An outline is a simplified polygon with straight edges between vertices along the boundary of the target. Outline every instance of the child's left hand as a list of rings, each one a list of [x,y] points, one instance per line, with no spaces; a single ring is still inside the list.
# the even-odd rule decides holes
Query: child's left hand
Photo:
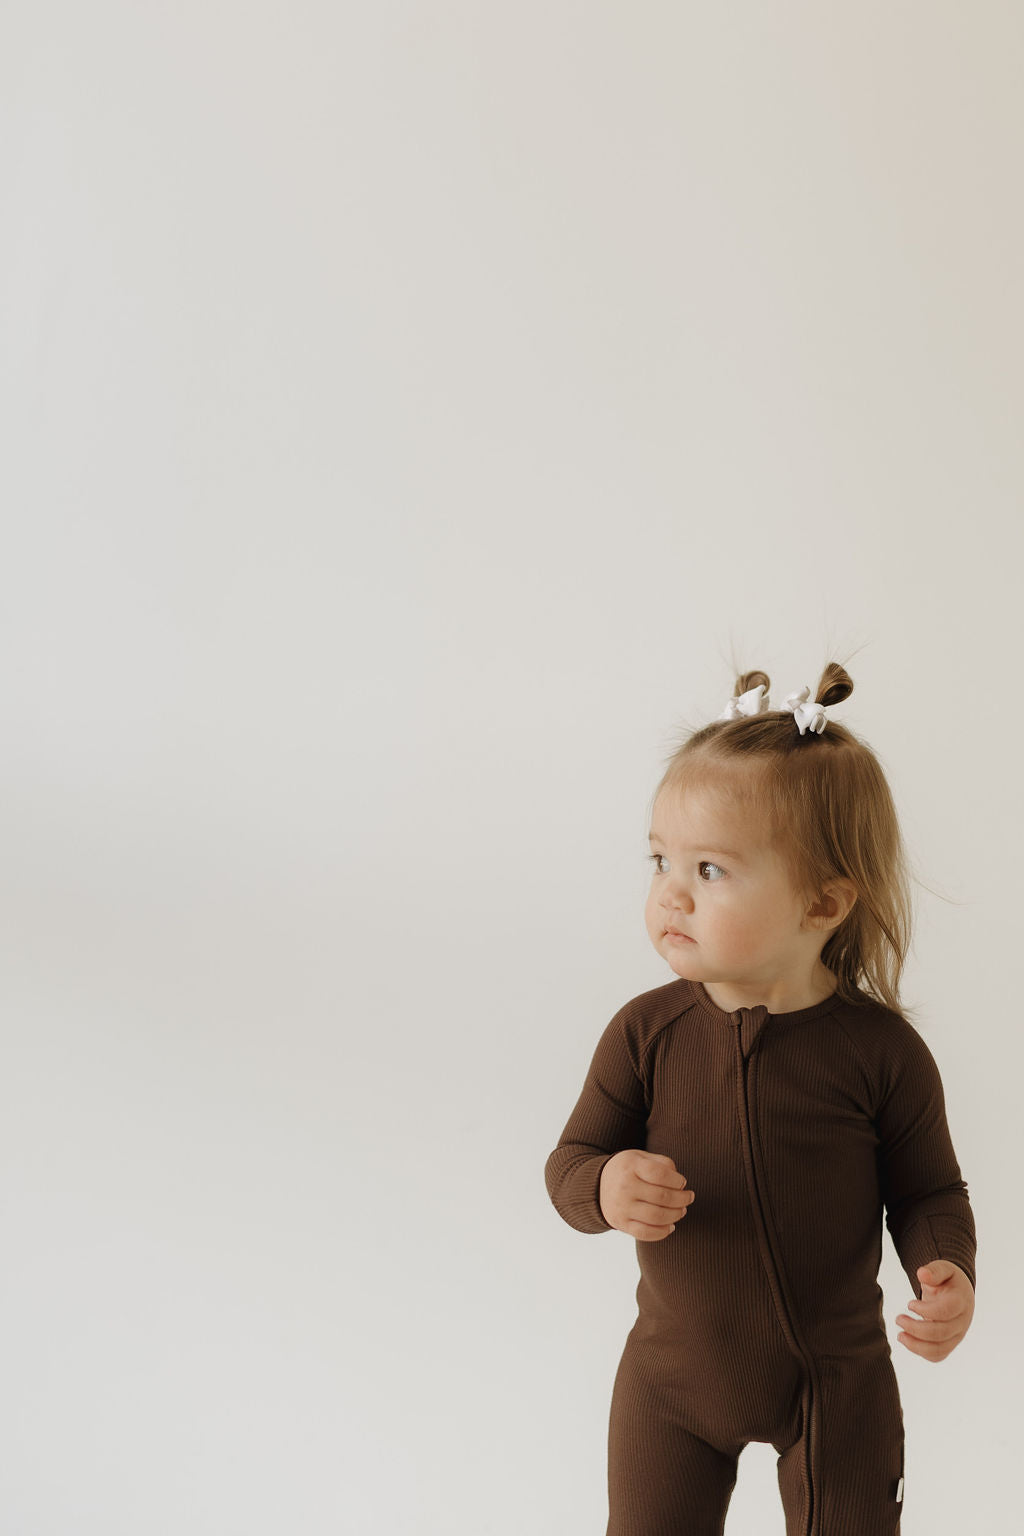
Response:
[[[936,1363],[946,1358],[964,1337],[972,1321],[975,1304],[974,1290],[965,1272],[951,1261],[936,1258],[927,1265],[918,1267],[916,1272],[922,1288],[922,1300],[912,1299],[907,1305],[921,1316],[900,1315],[896,1320],[905,1330],[897,1335],[897,1340],[912,1352]]]

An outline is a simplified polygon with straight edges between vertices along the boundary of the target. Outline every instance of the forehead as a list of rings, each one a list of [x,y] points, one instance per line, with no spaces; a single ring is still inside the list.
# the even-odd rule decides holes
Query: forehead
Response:
[[[725,791],[715,791],[705,786],[666,786],[657,797],[652,812],[650,828],[651,837],[662,842],[674,842],[693,848],[701,847],[753,854],[761,847],[765,840],[763,828],[751,809]]]

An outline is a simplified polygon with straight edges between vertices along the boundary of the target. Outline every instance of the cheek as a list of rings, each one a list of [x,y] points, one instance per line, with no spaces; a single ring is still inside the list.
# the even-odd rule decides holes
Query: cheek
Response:
[[[726,942],[753,952],[767,944],[771,946],[774,941],[774,926],[771,913],[765,911],[757,912],[730,909],[723,907],[716,923],[716,931]]]
[[[716,940],[726,945],[747,948],[756,942],[759,935],[763,937],[763,931],[749,915],[732,907],[723,901],[717,904],[712,920],[712,925]]]

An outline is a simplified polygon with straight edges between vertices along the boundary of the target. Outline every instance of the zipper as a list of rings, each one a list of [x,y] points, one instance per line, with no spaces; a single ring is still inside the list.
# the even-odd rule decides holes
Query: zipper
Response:
[[[738,1074],[740,1120],[746,1173],[761,1252],[778,1316],[790,1346],[804,1364],[806,1382],[803,1407],[804,1464],[808,1493],[808,1506],[806,1524],[801,1536],[813,1536],[818,1529],[819,1516],[814,1471],[818,1458],[817,1398],[815,1391],[816,1374],[812,1358],[798,1332],[792,1310],[786,1298],[783,1273],[771,1241],[769,1220],[759,1186],[753,1142],[748,1077],[749,1058],[744,1056],[742,1046],[742,1023],[751,1010],[741,1009],[735,1035],[739,1069]],[[754,1055],[760,1044],[760,1031],[752,1043],[750,1057]]]

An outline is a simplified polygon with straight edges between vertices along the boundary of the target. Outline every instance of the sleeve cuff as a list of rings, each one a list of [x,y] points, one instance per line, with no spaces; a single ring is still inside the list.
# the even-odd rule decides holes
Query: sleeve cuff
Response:
[[[945,1259],[957,1265],[966,1273],[973,1289],[976,1289],[976,1242],[966,1235],[960,1224],[954,1219],[937,1215],[921,1217],[903,1234],[899,1247],[899,1257],[917,1298],[921,1300],[922,1288],[915,1270],[938,1258]]]

